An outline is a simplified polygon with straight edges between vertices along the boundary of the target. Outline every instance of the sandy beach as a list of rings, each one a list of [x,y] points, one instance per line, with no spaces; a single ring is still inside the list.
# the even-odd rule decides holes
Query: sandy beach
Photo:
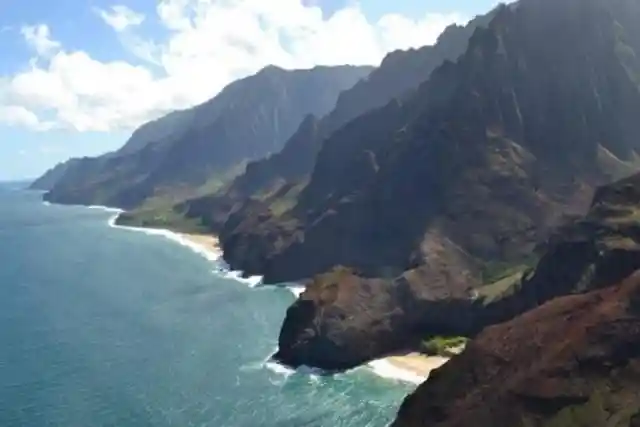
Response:
[[[450,360],[449,358],[438,356],[428,356],[416,353],[403,356],[396,356],[387,358],[388,362],[400,369],[410,371],[426,379],[432,371],[442,366]]]
[[[416,353],[410,353],[412,354],[393,356],[371,362],[368,365],[378,376],[390,379],[393,379],[416,384],[420,384],[426,381],[432,371],[442,366],[450,360],[449,358],[437,356],[428,356]]]
[[[203,255],[208,259],[218,261],[222,256],[222,251],[218,237],[213,235],[182,233],[175,233],[179,239],[193,250]],[[243,277],[242,273],[238,271],[230,271],[219,267],[217,271],[225,277],[248,285],[252,288],[258,286],[262,283],[262,276]],[[294,287],[290,287],[291,292],[297,295],[301,292]]]
[[[221,251],[220,247],[220,243],[218,237],[213,235],[196,234],[178,233],[181,237],[195,245],[200,246],[202,249],[213,252],[218,253]]]

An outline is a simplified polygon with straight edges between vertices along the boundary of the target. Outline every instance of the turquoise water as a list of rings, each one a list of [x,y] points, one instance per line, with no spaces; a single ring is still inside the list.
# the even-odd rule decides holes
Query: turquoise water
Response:
[[[51,426],[78,427],[109,426],[324,427],[383,427],[390,421],[403,397],[414,387],[379,378],[364,369],[331,377],[316,377],[303,373],[286,375],[264,364],[276,347],[278,328],[293,295],[285,289],[269,288],[250,289],[246,284],[221,277],[213,262],[163,237],[108,227],[110,213],[78,207],[46,206],[40,202],[40,195],[0,185],[0,427]]]

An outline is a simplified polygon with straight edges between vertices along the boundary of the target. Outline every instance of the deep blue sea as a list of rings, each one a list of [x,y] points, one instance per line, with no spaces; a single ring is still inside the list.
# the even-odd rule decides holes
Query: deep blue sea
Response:
[[[247,284],[227,278],[217,272],[219,265],[164,237],[110,227],[107,222],[113,213],[80,207],[44,206],[38,193],[20,190],[18,185],[0,185],[0,426],[121,427],[209,426],[216,427],[380,427],[388,425],[403,397],[414,387],[380,378],[365,369],[330,377],[319,377],[304,373],[287,374],[264,363],[276,348],[278,330],[288,305],[295,298],[288,290],[269,287],[251,289]]]

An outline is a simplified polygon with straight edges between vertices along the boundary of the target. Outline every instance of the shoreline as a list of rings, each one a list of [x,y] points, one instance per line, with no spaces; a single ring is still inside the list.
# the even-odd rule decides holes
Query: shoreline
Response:
[[[377,375],[384,378],[398,380],[409,383],[419,385],[425,382],[433,371],[445,365],[451,358],[439,356],[429,356],[417,353],[408,353],[410,354],[391,356],[370,362],[366,366],[372,370]]]
[[[210,261],[218,264],[214,271],[224,278],[234,280],[247,285],[251,288],[259,287],[262,282],[262,277],[256,276],[246,278],[242,277],[242,272],[227,270],[222,264],[222,251],[218,237],[214,235],[178,232],[167,229],[136,227],[117,225],[116,220],[124,210],[105,206],[67,205],[95,210],[99,210],[113,214],[107,221],[109,227],[117,229],[139,232],[149,235],[161,236],[190,250]],[[441,357],[432,357],[414,353],[405,355],[397,355],[373,361],[361,366],[380,378],[418,385],[426,381],[430,372],[445,364],[450,359]],[[263,364],[272,371],[281,374],[289,375],[295,371],[273,362]],[[282,286],[289,291],[297,298],[305,291],[305,287],[301,285]],[[43,200],[44,206],[51,206],[56,205]]]
[[[395,355],[365,363],[349,370],[336,372],[337,376],[357,372],[366,372],[381,379],[418,386],[427,381],[431,372],[443,366],[450,361],[450,358],[438,356],[429,356],[417,353],[411,353],[400,355]],[[323,370],[306,366],[302,366],[295,368],[282,364],[273,358],[277,350],[261,362],[261,366],[274,373],[288,378],[292,375],[307,375],[317,379],[329,374],[329,376],[334,375]]]
[[[222,257],[222,252],[220,246],[220,242],[218,237],[214,235],[199,234],[189,233],[183,233],[175,232],[186,240],[190,242],[195,246],[200,247],[203,251],[207,251],[213,253],[218,254]]]
[[[428,356],[417,353],[409,353],[411,354],[393,356],[370,362],[362,366],[377,376],[384,379],[419,385],[427,380],[431,372],[447,363],[451,359],[439,356]],[[172,232],[192,244],[194,248],[198,247],[205,251],[212,251],[222,257],[219,237],[212,235],[176,232]],[[263,365],[273,372],[288,376],[296,371],[272,361],[268,361]],[[252,278],[246,279],[241,277],[241,273],[229,271],[223,277],[252,283]],[[297,299],[305,290],[303,285],[286,287]],[[306,374],[313,375],[313,369],[307,369]],[[253,287],[257,286],[261,283],[256,283]]]
[[[450,359],[445,357],[435,356],[428,356],[416,353],[406,354],[407,355],[390,356],[386,358],[375,360],[343,372],[338,372],[338,374],[347,374],[351,372],[361,372],[365,371],[372,375],[382,379],[406,384],[410,384],[418,386],[425,382],[433,371],[445,365]],[[288,377],[295,374],[308,375],[315,377],[322,377],[325,371],[305,366],[293,368],[274,360],[272,355],[262,362],[261,366],[278,375],[282,375]]]
[[[106,208],[105,210],[116,213],[107,221],[110,227],[118,229],[144,233],[144,234],[160,236],[164,237],[187,248],[211,262],[216,264],[214,272],[220,274],[221,277],[234,280],[247,285],[251,288],[259,287],[263,281],[261,276],[244,277],[241,271],[233,271],[226,268],[223,261],[223,255],[218,237],[212,234],[179,232],[167,229],[139,227],[120,225],[116,224],[117,219],[123,211],[116,209]]]
[[[219,241],[217,237],[212,235],[194,235],[177,232],[167,229],[126,226],[116,224],[117,219],[123,211],[119,209],[107,208],[102,208],[107,212],[115,213],[108,220],[109,227],[116,229],[143,233],[149,235],[161,236],[173,242],[185,247],[212,262],[220,261],[222,257],[222,253],[219,247]],[[100,207],[87,207],[91,209],[97,209]]]

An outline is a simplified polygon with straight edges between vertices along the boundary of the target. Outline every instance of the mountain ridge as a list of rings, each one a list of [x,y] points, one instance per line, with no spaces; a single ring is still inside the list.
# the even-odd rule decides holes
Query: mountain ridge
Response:
[[[394,99],[406,96],[428,78],[432,71],[445,60],[458,58],[466,49],[468,40],[474,29],[487,24],[495,10],[485,15],[479,15],[464,26],[454,24],[446,28],[434,45],[406,51],[395,51],[388,54],[377,69],[350,89],[341,93],[334,109],[324,117],[308,117],[280,151],[264,159],[248,163],[246,172],[235,178],[224,192],[200,198],[184,206],[188,216],[202,219],[217,233],[229,228],[225,223],[233,213],[234,218],[251,215],[251,209],[257,205],[268,208],[270,195],[281,193],[294,197],[286,188],[298,189],[303,186],[313,168],[317,154],[325,139],[338,130],[368,111],[383,107]]]
[[[278,150],[307,113],[323,113],[332,108],[339,93],[370,72],[370,67],[341,66],[288,71],[273,66],[254,75],[230,84],[214,98],[194,108],[171,113],[136,130],[128,142],[114,153],[84,161],[82,167],[64,175],[46,196],[51,202],[82,204],[104,204],[130,209],[159,194],[187,193],[211,179],[224,175],[243,161],[259,158],[270,152]]]

